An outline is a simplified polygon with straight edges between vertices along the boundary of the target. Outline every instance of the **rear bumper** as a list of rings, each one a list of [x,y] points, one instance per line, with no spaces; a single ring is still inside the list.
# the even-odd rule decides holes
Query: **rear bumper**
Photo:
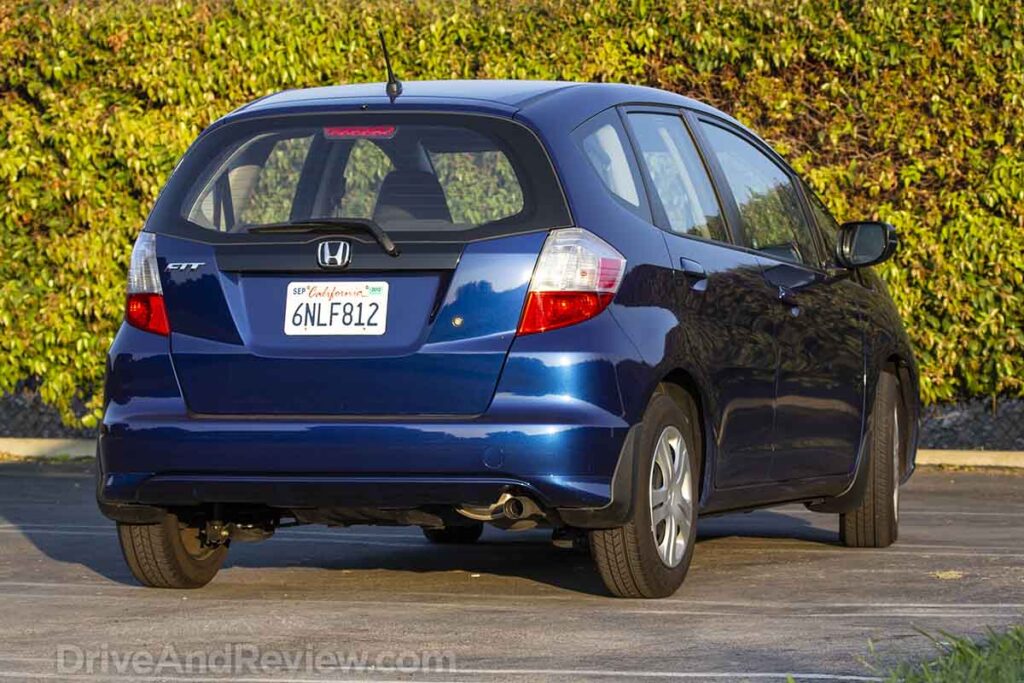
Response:
[[[167,400],[135,399],[122,406],[110,405],[99,437],[98,500],[105,515],[123,521],[145,521],[153,515],[145,510],[213,503],[255,504],[287,509],[329,507],[411,508],[428,505],[490,504],[506,490],[529,495],[549,510],[573,509],[580,525],[613,524],[600,516],[612,510],[613,482],[628,428],[622,418],[586,404],[562,400],[560,406],[497,397],[487,415],[468,421],[381,422],[215,419],[159,412],[170,407]]]
[[[374,417],[370,418],[197,416],[187,409],[169,356],[167,339],[123,326],[108,356],[106,407],[98,444],[98,500],[102,511],[110,518],[139,522],[150,520],[166,508],[213,503],[268,505],[284,509],[330,507],[412,508],[425,505],[490,504],[508,489],[524,493],[575,526],[616,526],[623,504],[612,505],[619,479],[616,475],[630,428],[621,399],[618,372],[635,351],[611,316],[600,316],[578,326],[515,339],[494,395],[484,414],[453,417]],[[401,385],[381,383],[378,391],[401,392]],[[264,391],[282,391],[271,383]]]

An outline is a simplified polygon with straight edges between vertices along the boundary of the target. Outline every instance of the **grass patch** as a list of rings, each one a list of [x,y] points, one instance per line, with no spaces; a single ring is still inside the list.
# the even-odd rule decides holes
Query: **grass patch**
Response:
[[[942,654],[939,658],[922,664],[902,665],[891,672],[888,679],[893,683],[1019,683],[1024,680],[1024,627],[1017,626],[1002,634],[992,632],[987,640],[978,643],[966,638],[957,638],[942,633],[941,637],[929,636]]]

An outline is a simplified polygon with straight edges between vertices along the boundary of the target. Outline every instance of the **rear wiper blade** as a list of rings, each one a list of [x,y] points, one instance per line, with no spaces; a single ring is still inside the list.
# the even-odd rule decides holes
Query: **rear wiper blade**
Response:
[[[399,249],[384,230],[374,220],[358,218],[341,218],[325,217],[286,222],[269,224],[248,228],[249,233],[287,233],[328,232],[340,229],[353,229],[362,230],[371,234],[389,256],[396,257],[401,253]]]

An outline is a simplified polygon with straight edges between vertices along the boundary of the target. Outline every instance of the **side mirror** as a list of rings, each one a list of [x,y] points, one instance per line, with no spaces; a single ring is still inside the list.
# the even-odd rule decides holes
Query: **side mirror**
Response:
[[[841,266],[853,269],[871,266],[882,262],[890,258],[896,250],[898,239],[896,229],[891,224],[873,221],[844,222],[839,231],[836,257]]]

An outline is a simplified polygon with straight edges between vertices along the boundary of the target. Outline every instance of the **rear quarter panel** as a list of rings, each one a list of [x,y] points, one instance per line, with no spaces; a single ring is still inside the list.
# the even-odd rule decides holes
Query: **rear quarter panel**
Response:
[[[532,108],[529,118],[520,119],[533,128],[548,149],[563,186],[575,224],[596,234],[622,253],[627,263],[622,285],[609,311],[633,346],[633,353],[616,361],[625,421],[632,424],[639,420],[657,384],[670,362],[672,344],[670,338],[678,323],[672,304],[674,295],[673,273],[663,233],[613,199],[572,137],[571,132],[589,117],[552,106]]]

